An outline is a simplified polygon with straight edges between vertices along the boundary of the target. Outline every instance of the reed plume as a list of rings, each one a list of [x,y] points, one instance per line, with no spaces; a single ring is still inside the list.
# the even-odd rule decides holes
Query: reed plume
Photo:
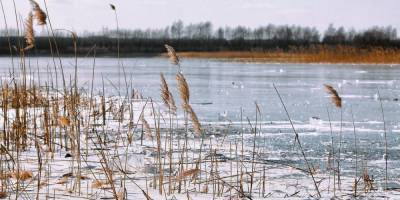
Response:
[[[257,101],[255,101],[256,110],[261,116],[261,110]]]
[[[26,50],[24,51],[31,49],[35,46],[35,40],[33,26],[33,16],[31,12],[30,12],[27,19],[25,23],[25,39],[27,46],[22,50]]]
[[[171,109],[172,113],[175,113],[176,114],[177,107],[176,106],[175,101],[173,97],[171,92],[169,92],[169,98],[170,96],[169,102]]]
[[[161,72],[160,76],[161,80],[161,96],[164,103],[170,109],[171,113],[176,113],[177,108],[171,92],[170,93],[168,85],[163,74]]]
[[[190,114],[191,119],[193,126],[194,131],[199,137],[201,133],[201,125],[196,114],[190,105],[191,104],[186,104],[185,109],[188,114]]]
[[[178,88],[180,95],[181,99],[183,102],[183,107],[185,108],[189,103],[190,92],[189,91],[189,87],[185,78],[183,74],[179,72],[176,76],[176,78],[178,82]]]
[[[37,20],[38,21],[38,25],[46,25],[46,21],[47,17],[46,13],[41,9],[38,3],[34,0],[30,0],[30,4],[31,3],[34,14],[34,16]]]
[[[147,137],[151,139],[153,138],[150,126],[146,119],[145,119],[142,114],[141,119],[140,117],[143,126],[143,130]]]
[[[341,108],[342,106],[342,100],[338,93],[331,85],[325,84],[324,85],[324,86],[326,90],[331,96],[332,102],[336,107]]]
[[[73,31],[69,31],[71,34],[73,41],[75,41],[76,42],[78,37],[77,33]]]
[[[166,44],[165,43],[165,47],[166,49],[171,63],[175,65],[179,65],[180,60],[175,51],[173,47]]]

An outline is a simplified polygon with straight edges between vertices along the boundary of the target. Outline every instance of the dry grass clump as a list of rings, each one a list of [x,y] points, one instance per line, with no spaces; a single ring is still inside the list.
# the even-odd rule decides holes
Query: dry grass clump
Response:
[[[201,171],[197,168],[193,169],[191,169],[184,171],[179,175],[175,178],[175,180],[180,181],[186,179],[187,177],[191,177],[192,181],[199,173]]]
[[[62,126],[70,126],[71,120],[66,117],[61,116],[61,117],[58,118],[59,125]]]
[[[31,179],[32,179],[33,175],[34,174],[30,171],[24,170],[20,170],[18,171],[20,172],[16,171],[10,173],[11,178],[19,180],[24,181]]]
[[[8,84],[3,84],[3,87],[0,88],[0,100],[3,104],[7,104],[7,106],[12,108],[27,107],[44,107],[48,105],[48,101],[41,91],[37,86],[33,86],[28,88],[20,86],[21,85],[16,85],[12,87],[9,87]]]

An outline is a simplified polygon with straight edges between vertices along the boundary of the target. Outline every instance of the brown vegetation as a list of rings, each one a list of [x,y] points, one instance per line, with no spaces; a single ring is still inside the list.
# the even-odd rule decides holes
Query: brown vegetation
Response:
[[[206,58],[225,59],[248,62],[271,62],[294,63],[354,63],[377,64],[396,64],[400,63],[400,50],[393,48],[369,48],[365,49],[348,46],[339,46],[335,47],[323,46],[313,46],[309,48],[293,48],[289,51],[275,50],[266,51],[262,52],[258,51],[228,51],[206,52],[181,52],[177,54],[181,57],[194,58]]]

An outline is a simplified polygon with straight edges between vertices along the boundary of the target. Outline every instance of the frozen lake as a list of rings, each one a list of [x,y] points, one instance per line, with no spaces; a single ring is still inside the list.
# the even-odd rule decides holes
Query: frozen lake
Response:
[[[338,145],[340,129],[343,133],[342,146],[343,172],[349,175],[354,172],[354,139],[351,110],[354,114],[358,146],[359,162],[369,166],[372,174],[378,179],[383,180],[382,171],[384,167],[383,153],[384,149],[382,116],[378,93],[378,89],[382,100],[388,137],[389,155],[389,173],[393,183],[392,187],[398,187],[396,181],[400,173],[399,135],[400,105],[400,65],[376,65],[300,64],[280,64],[246,63],[199,59],[182,59],[182,70],[189,84],[191,93],[190,100],[202,124],[217,123],[232,124],[237,127],[243,126],[248,129],[247,117],[254,122],[255,118],[255,101],[261,109],[261,132],[257,140],[259,145],[264,147],[269,157],[296,163],[300,157],[293,148],[294,140],[293,133],[285,113],[273,86],[274,83],[281,94],[309,157],[320,163],[320,168],[325,167],[331,141],[331,133],[327,111],[330,115],[335,145]],[[121,95],[126,94],[125,79],[145,97],[150,97],[160,102],[160,72],[164,74],[177,103],[180,104],[175,77],[178,69],[165,58],[121,58],[122,68],[118,68],[118,60],[114,58],[96,58],[94,72],[94,88],[97,94],[102,90],[102,76],[106,93],[110,95],[118,95],[119,86]],[[39,82],[37,75],[39,71],[41,86],[45,82],[51,80],[61,86],[60,60],[51,58],[40,57],[27,59],[27,68]],[[94,58],[78,58],[78,72],[79,86],[90,92]],[[342,127],[340,122],[341,110],[333,107],[329,96],[324,89],[323,84],[329,84],[336,88],[343,100],[342,117]],[[74,58],[61,58],[68,86],[70,78],[74,76]],[[10,58],[0,58],[0,74],[7,77],[12,64]],[[58,76],[55,75],[54,62],[57,66]]]
[[[272,86],[273,82],[277,86],[293,119],[297,121],[309,121],[310,117],[319,117],[326,120],[326,106],[331,107],[329,96],[323,88],[323,84],[329,84],[336,88],[343,100],[344,114],[343,118],[347,120],[351,118],[350,107],[352,106],[356,121],[381,121],[380,108],[377,94],[378,88],[383,99],[385,114],[389,123],[399,121],[400,116],[398,112],[400,93],[400,66],[350,65],[312,64],[274,64],[244,63],[198,59],[182,59],[182,70],[189,84],[191,93],[191,101],[201,120],[214,122],[224,120],[238,121],[240,117],[240,108],[243,107],[243,116],[254,116],[255,109],[254,102],[257,101],[261,109],[263,120],[274,121],[287,120],[275,91]],[[141,93],[145,97],[151,97],[156,100],[160,100],[160,72],[164,74],[178,104],[179,100],[176,85],[175,75],[177,71],[177,67],[171,65],[166,58],[124,58],[120,60],[123,66],[120,70],[121,76],[120,83],[122,96],[126,93],[125,80]],[[100,92],[102,88],[102,76],[104,77],[105,91],[109,94],[118,95],[118,61],[114,58],[96,58],[94,73],[94,90]],[[58,59],[44,58],[27,58],[28,71],[34,72],[36,81],[38,81],[37,73],[39,70],[41,84],[50,79],[54,84],[57,77],[60,88],[62,84]],[[94,60],[90,58],[78,58],[78,72],[79,86],[87,90],[90,88]],[[67,84],[70,84],[70,78],[74,76],[74,58],[62,58],[62,62]],[[8,58],[0,58],[0,76],[8,76],[12,61]],[[54,62],[57,66],[58,76],[54,74]],[[332,118],[337,119],[336,111],[334,111]],[[47,73],[47,66],[52,73]]]

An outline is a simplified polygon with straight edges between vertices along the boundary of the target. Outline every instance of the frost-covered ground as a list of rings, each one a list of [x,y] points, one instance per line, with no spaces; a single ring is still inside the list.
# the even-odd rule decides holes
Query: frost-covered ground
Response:
[[[143,100],[135,100],[125,109],[124,120],[118,120],[118,115],[113,113],[117,107],[118,98],[109,98],[106,125],[101,124],[101,115],[94,116],[90,121],[82,120],[82,130],[80,138],[80,157],[75,149],[61,147],[63,141],[57,135],[54,141],[55,149],[53,153],[41,140],[43,132],[39,126],[38,137],[39,149],[35,148],[35,139],[29,130],[28,147],[17,155],[13,149],[2,154],[3,173],[8,174],[6,191],[10,199],[15,198],[17,183],[15,176],[17,165],[21,171],[28,171],[32,176],[18,183],[18,199],[34,199],[38,195],[39,199],[114,199],[114,190],[119,198],[136,199],[227,199],[246,198],[259,199],[266,198],[275,199],[280,198],[303,199],[318,198],[314,184],[294,139],[294,134],[288,121],[243,121],[219,123],[202,122],[204,134],[200,137],[193,134],[190,122],[186,132],[184,116],[179,114],[170,121],[169,115],[160,103]],[[351,122],[342,122],[343,137],[341,151],[340,186],[337,175],[333,176],[333,169],[337,164],[328,163],[333,160],[331,153],[331,129],[334,137],[334,145],[337,149],[340,129],[340,121],[332,121],[330,126],[329,122],[311,118],[308,123],[294,121],[295,129],[299,134],[307,159],[312,165],[312,172],[322,198],[327,199],[334,197],[345,199],[353,198],[354,193],[355,165],[355,149],[353,143],[353,127]],[[399,172],[398,168],[399,164],[396,152],[398,148],[390,148],[391,155],[388,162],[389,184],[390,190],[384,191],[384,163],[381,143],[372,138],[377,133],[367,128],[357,128],[358,139],[357,156],[358,167],[357,172],[357,195],[361,198],[395,198],[400,194],[398,176]],[[61,138],[67,139],[72,130],[67,126],[59,125],[53,128],[55,133],[62,133]],[[150,125],[151,132],[143,132],[140,118],[141,112]],[[354,122],[357,127],[380,125],[382,122]],[[366,174],[372,180],[371,187],[366,186]],[[39,173],[38,152],[41,156],[42,168]],[[162,192],[160,195],[160,169],[162,173]],[[37,115],[41,115],[41,108],[36,108]],[[88,119],[84,109],[81,117]],[[133,135],[131,144],[127,137]],[[253,127],[257,127],[255,135]],[[157,133],[161,135],[157,141]],[[393,135],[394,142],[398,140]],[[375,148],[371,154],[371,147]]]

